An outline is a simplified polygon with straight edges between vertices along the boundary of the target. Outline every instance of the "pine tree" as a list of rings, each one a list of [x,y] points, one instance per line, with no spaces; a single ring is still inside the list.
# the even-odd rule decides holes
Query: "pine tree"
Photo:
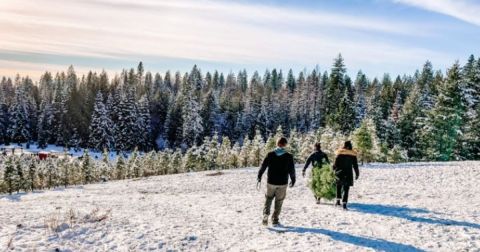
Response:
[[[51,130],[55,128],[54,123],[55,117],[54,113],[53,108],[51,104],[42,104],[41,108],[41,112],[38,123],[38,137],[37,141],[39,149],[40,148],[46,148],[49,143],[54,143],[54,132]]]
[[[85,150],[83,155],[82,158],[82,170],[83,180],[84,184],[88,184],[93,182],[94,180],[93,168],[92,161],[89,154],[87,150]]]
[[[181,150],[176,150],[172,155],[172,156],[169,163],[169,173],[173,174],[177,174],[182,172],[182,155],[180,151]]]
[[[28,189],[32,191],[32,193],[35,189],[36,184],[37,168],[36,160],[32,159],[31,158],[29,163],[28,170],[28,185],[26,189]]]
[[[138,142],[137,114],[137,110],[134,98],[132,93],[127,93],[121,100],[118,107],[118,113],[117,130],[115,138],[115,145],[118,150],[133,150],[133,148],[137,146]]]
[[[18,143],[23,143],[27,142],[31,140],[30,124],[29,120],[25,93],[22,87],[17,87],[15,94],[15,99],[10,109],[10,125],[8,131],[10,137],[13,142]]]
[[[95,100],[95,104],[93,113],[89,129],[90,133],[89,138],[90,145],[94,150],[98,151],[106,149],[112,149],[113,145],[113,137],[112,126],[113,124],[103,102],[103,95],[99,92]]]
[[[149,102],[146,96],[143,96],[139,101],[137,106],[138,110],[137,115],[137,129],[139,130],[138,137],[139,137],[138,141],[138,145],[141,150],[145,151],[149,151],[153,149],[152,133],[151,124],[152,124],[151,120],[151,116],[149,106]]]
[[[461,147],[462,134],[461,130],[466,116],[467,107],[462,96],[462,82],[460,70],[460,66],[457,61],[448,71],[444,85],[439,88],[439,93],[434,108],[428,112],[428,120],[423,130],[426,131],[424,140],[427,147],[427,154],[433,159],[441,161],[458,160],[463,158],[460,153]]]
[[[359,152],[359,159],[362,163],[375,161],[374,155],[373,151],[375,142],[374,143],[375,133],[373,129],[374,126],[372,121],[367,119],[362,122],[360,126],[354,133],[354,137],[355,145]]]
[[[340,53],[334,61],[333,68],[332,68],[326,92],[326,107],[325,107],[327,115],[327,124],[335,126],[335,115],[337,114],[338,106],[338,101],[340,101],[345,91],[345,76],[346,70],[343,57]]]
[[[4,182],[6,186],[6,188],[9,194],[13,194],[12,193],[15,189],[15,167],[13,157],[6,158],[4,171],[3,178]]]
[[[362,73],[364,72],[359,71],[357,75],[357,77],[355,81],[355,96],[354,101],[356,105],[355,108],[356,109],[355,116],[356,114],[355,127],[357,128],[366,116],[367,110],[366,92],[367,92],[368,81],[366,75]]]
[[[25,190],[26,192],[26,187],[27,183],[26,178],[25,179],[22,162],[26,160],[20,160],[23,158],[18,158],[15,163],[15,169],[16,169],[15,173],[15,177],[14,181],[15,185],[15,188],[18,194],[21,190]]]
[[[251,141],[249,140],[247,136],[246,136],[243,141],[243,144],[240,151],[239,158],[239,163],[241,167],[249,167],[251,163],[250,162],[251,145]]]
[[[8,123],[9,118],[8,111],[8,107],[6,103],[6,100],[4,96],[4,92],[0,89],[0,144],[8,144],[9,140],[8,131],[9,124]]]
[[[119,180],[127,178],[126,177],[126,168],[125,161],[123,157],[123,155],[119,155],[119,156],[117,159],[117,161],[115,167],[115,175],[116,179],[120,179]]]
[[[264,142],[263,138],[260,133],[261,132],[257,130],[254,138],[252,141],[251,145],[250,160],[250,164],[257,167],[260,165],[263,159],[264,154],[262,150],[264,149]]]

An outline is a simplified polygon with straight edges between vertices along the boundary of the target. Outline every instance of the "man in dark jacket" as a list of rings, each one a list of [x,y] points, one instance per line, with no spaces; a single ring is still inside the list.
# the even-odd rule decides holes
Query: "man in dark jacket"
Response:
[[[268,219],[270,214],[270,210],[272,202],[275,198],[274,212],[272,216],[272,225],[279,225],[279,217],[283,202],[286,196],[286,192],[288,184],[288,178],[290,175],[290,187],[294,186],[296,180],[295,173],[294,160],[291,154],[286,152],[284,148],[287,146],[287,138],[282,137],[277,140],[277,148],[273,151],[267,154],[258,173],[257,181],[260,183],[264,172],[268,169],[267,175],[268,175],[266,198],[263,213],[263,218],[262,225],[268,225]]]
[[[337,150],[336,154],[336,158],[334,163],[333,168],[337,177],[336,188],[336,199],[337,197],[336,205],[340,207],[340,200],[342,200],[343,205],[343,209],[347,210],[348,197],[350,186],[353,186],[353,169],[355,172],[355,180],[357,180],[359,176],[359,171],[358,167],[357,154],[353,149],[351,141],[346,141],[342,149]]]
[[[329,164],[330,162],[327,155],[321,150],[321,144],[319,143],[315,143],[314,147],[315,151],[309,156],[306,162],[302,172],[303,177],[305,177],[306,171],[311,163],[314,168],[317,167],[321,168],[323,165],[323,160],[325,160],[325,162]]]

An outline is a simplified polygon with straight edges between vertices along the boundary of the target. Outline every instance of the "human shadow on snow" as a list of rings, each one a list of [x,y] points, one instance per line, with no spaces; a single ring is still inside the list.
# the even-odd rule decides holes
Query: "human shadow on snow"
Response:
[[[298,233],[302,234],[306,233],[319,234],[327,236],[334,240],[343,242],[351,244],[358,246],[369,248],[376,250],[391,252],[398,251],[417,252],[421,252],[425,251],[413,246],[395,242],[385,240],[352,235],[351,234],[343,233],[326,229],[316,228],[296,227],[288,226],[281,230],[273,228],[268,228],[270,231],[282,233]]]
[[[459,221],[441,218],[431,217],[427,217],[415,216],[415,214],[422,214],[433,213],[427,210],[419,208],[412,208],[390,205],[373,204],[355,203],[349,204],[349,208],[354,211],[371,214],[375,214],[393,217],[400,218],[404,219],[409,221],[422,223],[442,225],[449,226],[459,226],[463,227],[480,229],[480,224],[473,223],[464,221]]]

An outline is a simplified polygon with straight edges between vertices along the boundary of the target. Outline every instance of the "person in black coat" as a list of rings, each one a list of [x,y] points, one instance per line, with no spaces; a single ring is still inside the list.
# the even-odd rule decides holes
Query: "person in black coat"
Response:
[[[319,143],[315,143],[314,147],[315,151],[309,156],[306,162],[302,172],[303,177],[305,177],[306,171],[311,163],[314,168],[317,167],[321,168],[323,165],[323,163],[324,159],[326,163],[330,164],[330,162],[327,155],[321,150],[321,144]]]
[[[287,138],[282,137],[277,140],[277,148],[273,151],[267,154],[258,173],[257,181],[260,183],[264,173],[268,167],[268,172],[266,199],[263,212],[263,218],[262,225],[268,225],[268,218],[269,218],[272,201],[275,200],[274,212],[272,216],[272,225],[279,225],[279,217],[284,199],[285,199],[288,185],[288,180],[290,176],[290,187],[293,187],[296,181],[294,161],[293,157],[290,153],[286,152],[285,148],[287,145]]]
[[[352,143],[350,141],[346,141],[342,149],[337,150],[336,154],[336,158],[333,167],[337,178],[336,185],[336,199],[337,197],[336,205],[339,206],[340,204],[340,200],[342,200],[343,209],[347,210],[348,196],[350,187],[354,185],[354,180],[353,169],[355,172],[355,180],[357,180],[359,176],[359,171],[358,167],[357,154],[353,149]]]

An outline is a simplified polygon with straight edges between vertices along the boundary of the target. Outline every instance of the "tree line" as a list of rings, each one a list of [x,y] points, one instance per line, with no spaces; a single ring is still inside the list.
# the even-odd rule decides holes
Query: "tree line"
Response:
[[[71,65],[66,72],[44,73],[36,84],[30,78],[17,75],[14,80],[3,77],[0,83],[0,143],[35,143],[42,147],[52,144],[73,148],[87,148],[99,151],[108,150],[131,151],[137,148],[144,153],[153,150],[171,150],[186,154],[190,149],[204,145],[206,140],[216,136],[221,145],[224,139],[228,139],[232,149],[236,143],[240,149],[249,141],[253,141],[257,135],[264,141],[275,134],[280,126],[284,135],[299,134],[318,134],[328,132],[354,139],[366,161],[378,159],[375,153],[387,153],[392,150],[406,154],[407,160],[452,160],[479,159],[480,155],[480,100],[480,60],[471,55],[463,66],[456,62],[445,72],[434,70],[431,63],[427,61],[421,69],[410,75],[392,77],[387,73],[380,79],[370,79],[360,71],[353,79],[347,75],[343,58],[339,54],[329,71],[322,72],[317,68],[295,74],[290,69],[286,74],[276,69],[268,70],[262,75],[255,71],[250,77],[245,70],[234,73],[223,74],[217,71],[204,73],[196,66],[186,73],[168,71],[163,74],[145,72],[142,62],[135,68],[125,70],[111,78],[104,72],[91,72],[79,77]]]

